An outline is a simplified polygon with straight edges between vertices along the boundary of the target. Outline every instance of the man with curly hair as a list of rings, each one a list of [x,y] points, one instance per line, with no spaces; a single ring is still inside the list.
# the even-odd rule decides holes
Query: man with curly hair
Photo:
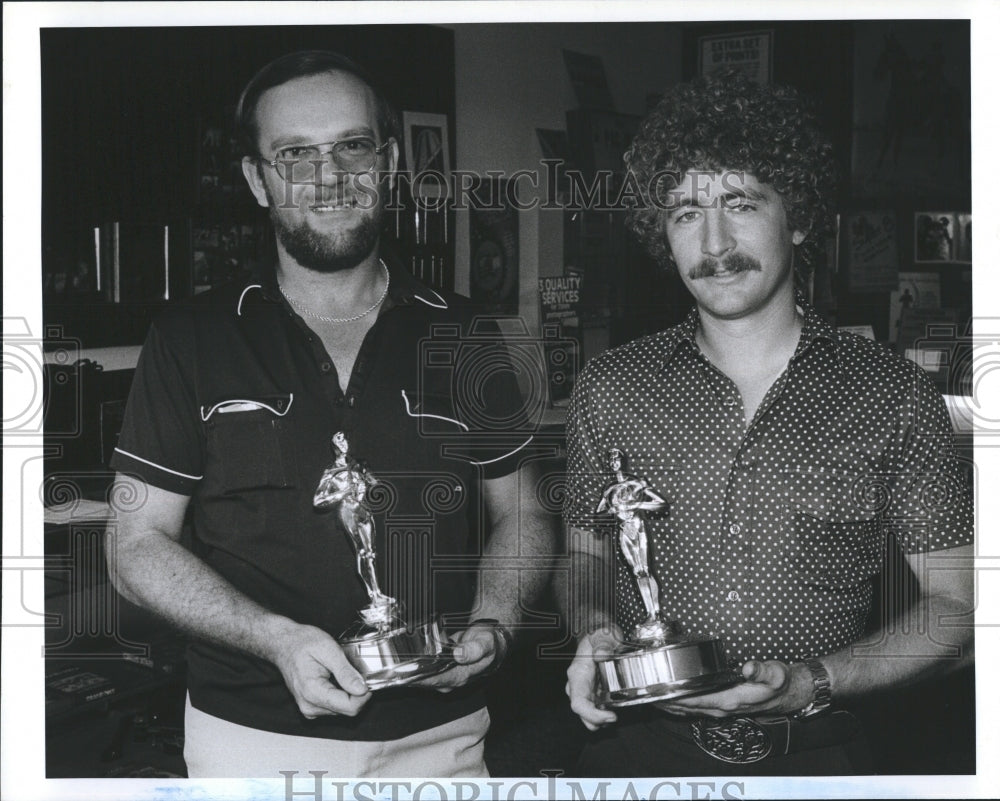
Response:
[[[583,632],[566,684],[572,707],[595,736],[581,757],[581,773],[594,776],[687,775],[831,775],[870,772],[858,721],[844,708],[877,691],[942,675],[972,661],[972,500],[949,448],[952,428],[942,399],[920,368],[871,341],[838,330],[822,319],[796,290],[796,275],[806,277],[829,230],[836,170],[831,150],[798,92],[729,74],[675,86],[644,122],[625,159],[643,200],[629,212],[628,225],[666,269],[676,270],[696,302],[686,322],[603,354],[589,363],[574,390],[567,431],[569,484],[564,512],[570,532],[578,630]],[[666,501],[664,510],[646,513],[651,569],[659,585],[663,616],[689,632],[721,639],[738,683],[702,694],[670,696],[668,687],[656,704],[617,710],[601,705],[595,661],[613,654],[646,611],[616,543],[613,518],[596,513],[610,475],[605,455],[613,448],[625,453],[629,470]],[[920,582],[920,599],[889,626],[871,627],[874,584],[890,548],[899,548]],[[613,573],[613,600],[599,597]]]

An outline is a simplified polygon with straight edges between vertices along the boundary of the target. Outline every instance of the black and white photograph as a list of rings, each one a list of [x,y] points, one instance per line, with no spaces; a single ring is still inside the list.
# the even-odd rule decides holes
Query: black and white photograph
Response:
[[[990,308],[998,251],[989,132],[996,129],[990,49],[1000,31],[997,9],[975,0],[962,4],[824,4],[825,13],[781,3],[696,9],[677,3],[369,3],[183,4],[4,4],[4,413],[2,787],[4,801],[195,799],[521,799],[992,798],[1000,784],[993,661],[1000,657],[996,471],[999,311]],[[972,259],[972,207],[984,229]]]

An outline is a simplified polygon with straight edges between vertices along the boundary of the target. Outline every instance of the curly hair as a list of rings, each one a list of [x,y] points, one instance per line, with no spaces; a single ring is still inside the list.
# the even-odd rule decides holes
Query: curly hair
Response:
[[[624,160],[636,181],[643,201],[630,208],[625,221],[652,257],[663,266],[676,267],[661,225],[663,184],[672,176],[678,183],[690,170],[714,172],[735,170],[747,173],[779,192],[790,228],[806,235],[798,250],[797,264],[811,270],[826,235],[831,231],[837,174],[832,147],[817,127],[811,106],[793,87],[756,84],[741,73],[729,70],[672,87],[643,122]]]

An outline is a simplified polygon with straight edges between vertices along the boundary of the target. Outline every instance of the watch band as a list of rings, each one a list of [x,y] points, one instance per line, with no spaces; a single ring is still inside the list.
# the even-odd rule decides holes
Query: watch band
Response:
[[[509,629],[498,620],[494,618],[479,618],[468,624],[469,629],[478,626],[489,626],[492,630],[495,642],[495,651],[493,659],[488,667],[477,676],[484,677],[496,672],[502,665],[511,647],[513,638]]]
[[[810,672],[813,682],[813,693],[812,700],[803,708],[792,716],[797,719],[805,719],[822,713],[830,707],[832,700],[830,677],[822,663],[815,659],[807,659],[802,662]]]

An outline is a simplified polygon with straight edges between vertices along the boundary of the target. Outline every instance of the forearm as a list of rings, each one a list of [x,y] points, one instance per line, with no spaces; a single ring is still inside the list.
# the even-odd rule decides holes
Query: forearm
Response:
[[[483,482],[485,509],[489,519],[489,536],[483,547],[473,608],[475,617],[497,619],[515,635],[527,612],[533,607],[548,587],[554,564],[558,518],[542,509],[536,495],[540,470],[536,464],[528,462],[511,474]]]
[[[282,636],[298,626],[294,621],[271,612],[239,591],[179,543],[164,535],[150,532],[121,537],[109,532],[107,544],[110,572],[116,589],[128,600],[150,610],[190,635],[274,661],[274,649]]]
[[[578,638],[596,630],[616,631],[612,612],[614,586],[613,563],[606,555],[599,555],[591,551],[573,548],[577,538],[585,537],[592,542],[595,535],[577,530],[570,529],[570,572],[567,591],[564,597],[564,615],[574,636]]]
[[[973,629],[970,622],[947,626],[948,616],[969,617],[971,609],[967,601],[947,596],[925,596],[872,638],[821,658],[830,675],[833,697],[839,700],[849,700],[869,693],[910,684],[946,674],[972,663],[974,650]]]
[[[531,609],[542,596],[549,584],[555,546],[555,520],[541,512],[519,513],[515,510],[498,517],[493,523],[491,536],[485,546],[478,577],[475,607],[478,617],[495,618],[505,625],[514,634],[524,617],[525,611]]]

